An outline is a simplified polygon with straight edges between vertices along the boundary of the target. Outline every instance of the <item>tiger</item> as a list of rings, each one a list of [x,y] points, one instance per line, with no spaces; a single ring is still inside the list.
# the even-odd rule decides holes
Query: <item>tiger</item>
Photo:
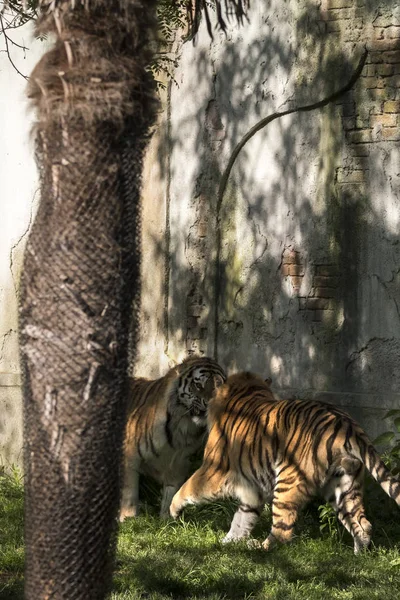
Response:
[[[162,484],[161,517],[168,517],[171,499],[190,473],[191,460],[195,454],[204,449],[207,426],[206,414],[208,402],[215,388],[223,384],[227,378],[225,372],[219,364],[211,358],[192,356],[172,368],[161,378],[154,380],[143,378],[130,378],[127,418],[124,452],[124,480],[121,503],[120,520],[139,515],[139,473],[147,474]]]
[[[223,386],[219,387],[209,404],[208,413],[208,425],[209,433],[202,464],[173,497],[170,509],[171,516],[176,519],[186,505],[212,501],[222,497],[234,497],[240,502],[223,543],[249,538],[248,543],[269,550],[278,542],[285,543],[291,540],[299,510],[313,497],[320,494],[332,505],[339,520],[352,536],[356,554],[370,545],[372,527],[365,515],[363,503],[363,481],[365,467],[388,495],[400,506],[400,481],[390,473],[362,428],[347,414],[335,406],[312,400],[281,400],[274,395],[268,382],[253,373],[243,372],[231,375]],[[250,534],[266,502],[272,502],[272,526],[269,534],[262,544],[250,538]]]

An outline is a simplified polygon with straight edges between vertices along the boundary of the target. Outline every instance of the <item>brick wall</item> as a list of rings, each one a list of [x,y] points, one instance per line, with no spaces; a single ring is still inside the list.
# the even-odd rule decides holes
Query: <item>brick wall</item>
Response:
[[[356,198],[362,197],[369,177],[369,156],[373,145],[381,142],[398,143],[400,139],[400,6],[393,2],[392,10],[377,0],[374,7],[365,0],[322,0],[320,18],[325,39],[334,41],[333,47],[347,47],[350,55],[353,49],[364,43],[368,51],[368,57],[359,81],[337,104],[341,113],[344,142],[341,165],[336,167],[335,178],[335,187],[339,196],[347,195]],[[291,294],[299,298],[299,310],[305,318],[312,322],[331,322],[338,308],[339,289],[342,284],[338,267],[327,254],[325,264],[308,264],[301,254],[301,248],[289,248],[283,250],[280,274],[290,281]],[[309,276],[307,280],[311,285],[306,286],[306,268]]]

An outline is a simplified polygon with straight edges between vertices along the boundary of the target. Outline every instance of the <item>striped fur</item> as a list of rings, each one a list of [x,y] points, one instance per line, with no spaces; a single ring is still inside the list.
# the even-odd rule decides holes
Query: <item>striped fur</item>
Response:
[[[120,519],[137,515],[139,506],[139,473],[148,474],[163,484],[163,494],[161,508],[161,516],[168,516],[169,507],[172,497],[189,475],[191,457],[204,447],[206,437],[207,409],[208,403],[216,387],[222,384],[227,379],[223,370],[213,359],[202,357],[191,357],[182,363],[170,369],[166,375],[156,380],[137,378],[131,380],[125,446],[124,483]]]
[[[175,519],[185,506],[224,497],[236,497],[240,504],[224,541],[238,540],[249,535],[266,501],[272,501],[272,530],[261,546],[268,551],[276,541],[287,542],[291,539],[298,512],[313,496],[321,494],[335,509],[340,520],[353,537],[355,553],[370,544],[371,525],[365,515],[363,504],[364,465],[388,495],[400,505],[400,481],[389,472],[361,427],[344,412],[333,406],[314,401],[280,400],[273,395],[267,382],[250,373],[239,373],[229,377],[225,385],[221,386],[209,405],[208,418],[209,435],[202,465],[173,497],[170,512]]]

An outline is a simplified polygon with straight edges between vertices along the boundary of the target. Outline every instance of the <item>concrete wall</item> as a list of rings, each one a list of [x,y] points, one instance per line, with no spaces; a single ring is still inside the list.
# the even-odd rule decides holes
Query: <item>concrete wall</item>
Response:
[[[0,464],[21,463],[22,431],[22,415],[17,325],[17,304],[18,284],[24,246],[26,238],[33,216],[37,199],[37,176],[33,156],[33,146],[30,136],[32,121],[25,96],[26,81],[22,75],[18,74],[8,58],[5,50],[4,37],[0,34],[0,215],[0,222]],[[44,43],[32,40],[32,28],[28,25],[12,32],[12,39],[20,45],[30,49],[23,50],[9,43],[11,57],[17,69],[24,75],[28,75],[43,51]]]
[[[156,377],[188,353],[213,354],[216,345],[221,363],[229,370],[248,368],[273,377],[275,389],[283,395],[323,398],[350,409],[373,436],[384,427],[381,418],[386,409],[400,406],[400,251],[399,142],[400,12],[396,0],[253,0],[248,22],[240,29],[232,24],[226,37],[216,31],[212,43],[202,25],[195,47],[190,42],[176,47],[180,60],[174,81],[162,95],[163,110],[147,153],[143,191],[143,269],[140,347],[136,373]],[[35,207],[37,179],[29,133],[31,122],[24,96],[25,83],[2,52],[0,56],[0,462],[7,463],[21,460],[22,428],[17,339],[17,289],[23,247]],[[341,86],[354,69],[365,42],[370,52],[358,84],[339,101],[321,110],[285,116],[259,131],[242,150],[233,168],[221,206],[217,202],[219,181],[234,147],[256,122],[277,110],[315,101]],[[19,69],[27,75],[44,49],[43,42],[32,42],[29,27],[16,33],[15,41],[29,46],[29,53],[13,48],[13,57]],[[217,221],[222,225],[220,280],[215,282],[215,263],[218,250]]]
[[[248,23],[240,29],[232,27],[226,37],[216,32],[212,43],[203,27],[196,45],[184,44],[170,97],[167,139],[162,142],[172,148],[164,181],[168,181],[168,272],[164,287],[169,307],[163,328],[169,354],[174,357],[185,347],[187,352],[213,353],[216,338],[219,358],[228,369],[249,368],[271,376],[280,394],[322,398],[350,409],[374,436],[384,425],[380,419],[388,408],[400,407],[400,341],[399,146],[400,14],[397,2],[356,0],[269,0],[253,0]],[[218,183],[234,147],[256,122],[273,112],[302,103],[312,103],[343,85],[354,69],[365,44],[369,51],[367,62],[353,90],[324,109],[285,116],[258,132],[243,149],[234,165],[220,209],[217,205]],[[214,281],[218,217],[221,222],[221,275],[219,285]],[[218,286],[220,290],[217,319],[215,309]]]

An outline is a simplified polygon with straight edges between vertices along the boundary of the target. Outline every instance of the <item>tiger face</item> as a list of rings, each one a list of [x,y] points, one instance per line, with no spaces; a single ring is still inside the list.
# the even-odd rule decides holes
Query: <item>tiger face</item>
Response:
[[[179,378],[176,393],[177,403],[187,408],[187,413],[191,415],[192,421],[196,424],[205,426],[207,418],[207,410],[209,402],[217,388],[224,384],[225,378],[223,371],[210,373],[210,370],[207,365],[202,365],[198,366],[193,366],[191,370]]]

